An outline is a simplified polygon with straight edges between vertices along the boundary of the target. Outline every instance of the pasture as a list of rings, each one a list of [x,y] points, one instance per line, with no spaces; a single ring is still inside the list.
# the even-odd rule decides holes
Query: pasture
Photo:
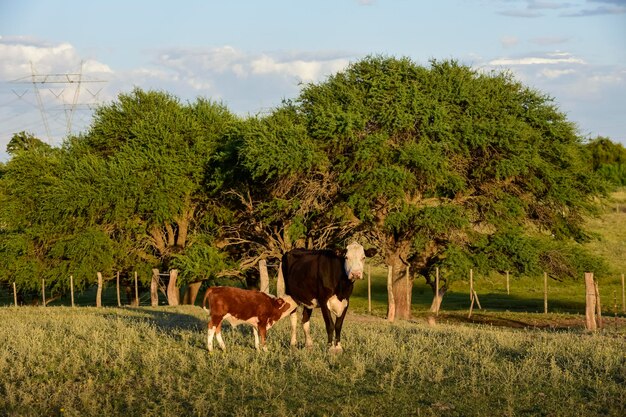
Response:
[[[312,328],[315,344],[311,350],[289,348],[289,320],[282,320],[268,334],[269,352],[256,353],[250,329],[225,327],[224,337],[228,352],[206,352],[206,314],[198,306],[117,308],[113,288],[106,289],[105,308],[83,307],[94,303],[93,293],[79,294],[79,308],[62,306],[66,299],[47,307],[0,307],[0,416],[361,416],[622,416],[626,414],[626,320],[621,310],[619,271],[626,271],[626,230],[623,225],[626,192],[614,194],[614,203],[603,216],[589,221],[593,231],[603,237],[587,244],[612,262],[613,276],[598,277],[606,327],[592,334],[584,330],[584,284],[580,282],[549,282],[549,314],[543,314],[542,277],[512,277],[509,295],[502,275],[476,276],[475,285],[483,306],[467,319],[469,300],[467,280],[455,280],[445,297],[436,326],[429,326],[426,319],[433,292],[420,280],[413,288],[413,320],[390,324],[383,319],[386,313],[385,269],[372,267],[373,314],[368,314],[366,281],[357,282],[342,337],[343,355],[328,354],[320,311],[313,312]]]
[[[246,416],[251,415],[294,416],[494,416],[548,415],[553,416],[623,416],[626,409],[626,368],[624,333],[609,328],[591,335],[579,329],[562,331],[439,324],[431,328],[422,320],[390,324],[379,318],[352,313],[345,321],[343,355],[328,354],[319,310],[313,316],[314,349],[291,349],[288,345],[289,320],[280,321],[269,333],[268,352],[256,353],[250,331],[244,328],[226,329],[224,336],[228,351],[206,352],[206,314],[197,306],[150,308],[109,308],[25,307],[0,309],[0,414],[8,416],[92,416],[113,415],[136,416]]]

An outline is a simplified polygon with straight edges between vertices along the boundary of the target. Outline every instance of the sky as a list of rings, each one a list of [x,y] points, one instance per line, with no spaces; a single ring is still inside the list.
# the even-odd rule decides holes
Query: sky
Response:
[[[88,130],[95,107],[113,103],[119,94],[132,92],[132,88],[165,91],[187,103],[203,97],[222,102],[238,115],[263,115],[280,105],[282,100],[297,97],[303,83],[318,83],[368,55],[407,57],[419,65],[428,66],[430,60],[454,59],[479,71],[511,71],[519,81],[552,97],[556,105],[576,124],[582,137],[591,139],[601,135],[626,145],[626,0],[293,0],[179,0],[175,2],[156,0],[0,0],[0,161],[7,161],[6,145],[14,133],[27,131],[56,146],[62,143],[64,137]]]

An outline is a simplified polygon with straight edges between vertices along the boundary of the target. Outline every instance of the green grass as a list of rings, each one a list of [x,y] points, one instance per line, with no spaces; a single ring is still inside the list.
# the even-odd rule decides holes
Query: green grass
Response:
[[[344,354],[333,355],[326,352],[324,328],[319,311],[314,312],[312,330],[315,341],[314,349],[290,349],[287,319],[269,331],[269,352],[256,353],[250,329],[226,328],[224,338],[229,351],[209,354],[206,349],[206,314],[196,306],[150,308],[145,292],[141,308],[118,308],[114,287],[109,284],[103,298],[105,308],[67,307],[69,300],[59,300],[47,307],[0,308],[0,416],[293,416],[626,416],[626,319],[621,311],[621,284],[619,275],[626,267],[626,191],[617,192],[601,217],[589,220],[590,228],[602,238],[587,243],[588,248],[611,262],[613,274],[598,277],[606,327],[592,334],[584,331],[584,285],[581,279],[575,282],[549,281],[549,314],[543,314],[543,277],[511,277],[509,295],[502,275],[475,276],[475,287],[483,307],[468,320],[469,296],[467,279],[453,282],[443,301],[436,326],[427,325],[433,291],[420,279],[413,287],[413,321],[386,323],[386,269],[372,268],[372,314],[368,314],[366,279],[356,284],[343,334]],[[77,305],[94,305],[94,289],[76,295]],[[11,305],[12,294],[0,294],[0,305]]]
[[[228,351],[206,352],[206,315],[196,306],[129,309],[105,308],[26,307],[0,309],[0,414],[8,416],[201,416],[364,416],[493,416],[622,416],[625,410],[626,365],[623,335],[607,331],[591,334],[580,331],[507,330],[490,326],[429,326],[411,321],[392,324],[370,316],[350,314],[344,326],[344,354],[334,356],[326,351],[320,313],[315,313],[312,327],[315,345],[311,350],[288,348],[288,319],[269,330],[269,352],[256,353],[250,330],[226,328],[224,337]]]

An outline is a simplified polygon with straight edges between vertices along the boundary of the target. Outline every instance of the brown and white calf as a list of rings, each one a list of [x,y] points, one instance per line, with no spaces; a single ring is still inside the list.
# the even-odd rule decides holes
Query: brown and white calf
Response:
[[[286,296],[278,298],[256,290],[246,290],[233,287],[223,287],[211,287],[206,290],[203,302],[203,309],[211,314],[208,326],[207,346],[209,351],[213,351],[213,339],[215,335],[220,349],[225,350],[225,345],[221,335],[222,320],[226,320],[233,326],[241,324],[247,324],[253,327],[255,342],[255,348],[259,351],[259,333],[261,341],[261,349],[266,350],[266,333],[274,324],[294,311],[297,306],[295,302],[290,296]]]

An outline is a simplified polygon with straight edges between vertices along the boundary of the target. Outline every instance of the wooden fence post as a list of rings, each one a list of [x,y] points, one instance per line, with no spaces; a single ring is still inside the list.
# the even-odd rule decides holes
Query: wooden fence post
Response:
[[[407,265],[406,272],[407,299],[407,303],[408,315],[407,319],[411,319],[411,311],[412,289],[412,285],[410,274],[410,265]]]
[[[259,260],[260,283],[260,291],[269,294],[269,277],[266,260],[264,259]]]
[[[435,294],[436,306],[436,310],[435,312],[437,317],[438,315],[440,306],[439,293],[439,269],[437,266],[436,271],[436,285]]]
[[[389,264],[388,269],[387,285],[388,297],[388,314],[387,318],[389,322],[393,322],[395,319],[395,302],[393,292],[393,267]]]
[[[543,276],[543,312],[544,314],[548,314],[548,273],[544,271]]]
[[[157,269],[152,269],[152,276],[150,289],[151,305],[153,307],[157,307],[158,305],[158,290],[159,270]]]
[[[626,290],[624,287],[624,274],[622,274],[622,313],[626,313]]]
[[[46,307],[45,287],[45,279],[42,279],[42,296],[43,306]]]
[[[370,313],[371,315],[372,309],[371,288],[371,264],[368,263],[368,313]]]
[[[596,330],[596,316],[595,318],[596,308],[595,304],[596,302],[595,289],[593,277],[593,273],[586,272],[584,276],[585,277],[586,297],[586,326],[587,330],[594,331]]]
[[[506,271],[506,283],[507,295],[510,295],[510,287],[509,282],[510,284],[509,275],[509,271]]]
[[[18,307],[17,294],[16,288],[16,284],[17,283],[13,282],[13,289],[14,301],[15,307]]]
[[[598,280],[594,280],[594,291],[596,299],[596,317],[597,327],[599,328],[603,328],[603,324],[601,308],[601,302],[599,290],[599,285],[597,281]]]
[[[468,318],[471,318],[472,313],[473,309],[474,301],[474,297],[473,278],[473,271],[474,270],[470,269],[470,287],[469,291],[470,295],[470,307],[469,311]]]
[[[169,280],[167,288],[167,292],[168,304],[171,306],[179,306],[179,290],[177,286],[177,280],[178,272],[176,269],[172,269],[170,272]]]
[[[74,290],[73,275],[70,275],[70,284],[71,302],[71,306],[73,307],[75,306],[74,301]]]
[[[120,273],[121,272],[117,271],[116,278],[116,283],[117,299],[118,307],[121,307],[120,287]]]
[[[135,293],[136,306],[139,307],[140,303],[138,287],[138,274],[135,270],[134,275]]]
[[[97,289],[96,302],[96,307],[101,307],[102,305],[102,300],[101,302],[102,294],[103,278],[101,272],[97,272],[97,279],[98,285]]]

